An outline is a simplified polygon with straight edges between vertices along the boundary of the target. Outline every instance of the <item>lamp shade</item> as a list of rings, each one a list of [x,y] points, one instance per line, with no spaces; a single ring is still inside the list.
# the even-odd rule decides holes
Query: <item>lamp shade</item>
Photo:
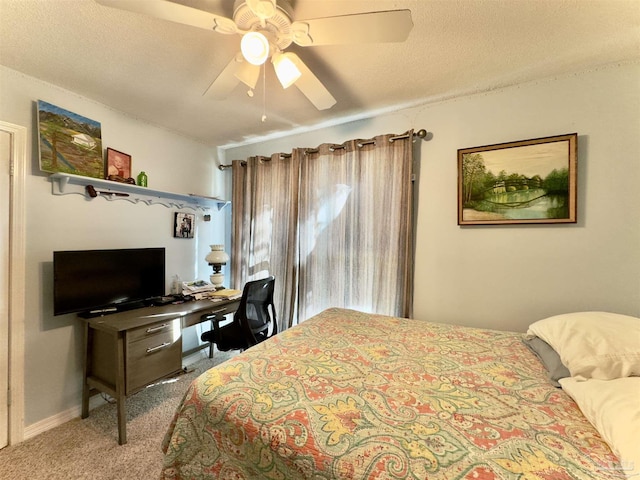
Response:
[[[269,55],[269,43],[266,37],[261,32],[248,32],[242,37],[241,44],[241,51],[246,61],[254,65],[262,65],[267,59]]]
[[[273,56],[272,60],[276,74],[281,84],[285,89],[294,84],[301,76],[301,72],[294,62],[291,55],[287,53],[280,53]]]
[[[217,264],[219,265],[226,264],[230,257],[224,250],[224,245],[210,245],[210,251],[205,258],[208,264],[213,265]]]
[[[238,64],[236,69],[235,76],[237,79],[241,81],[251,89],[255,88],[259,77],[260,71],[259,66],[253,65],[246,61]]]

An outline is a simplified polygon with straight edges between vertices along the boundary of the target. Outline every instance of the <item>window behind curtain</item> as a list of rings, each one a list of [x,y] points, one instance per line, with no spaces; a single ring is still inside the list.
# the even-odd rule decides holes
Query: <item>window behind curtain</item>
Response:
[[[412,131],[391,142],[392,135],[380,136],[365,142],[354,140],[338,146],[323,144],[315,150],[297,149],[284,159],[278,154],[266,159],[251,156],[243,167],[240,162],[234,162],[233,203],[232,276],[237,288],[247,281],[271,274],[276,277],[276,304],[282,329],[298,323],[329,307],[341,307],[397,316],[410,316],[413,266],[412,161]]]

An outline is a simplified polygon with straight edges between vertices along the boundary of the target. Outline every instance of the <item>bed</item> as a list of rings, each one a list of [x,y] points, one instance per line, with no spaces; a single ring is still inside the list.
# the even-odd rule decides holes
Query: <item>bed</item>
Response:
[[[526,334],[473,328],[369,314],[352,310],[332,308],[246,351],[201,375],[190,385],[163,440],[163,479],[529,479],[621,479],[631,472],[563,388],[555,387],[549,377],[552,373],[525,341]]]

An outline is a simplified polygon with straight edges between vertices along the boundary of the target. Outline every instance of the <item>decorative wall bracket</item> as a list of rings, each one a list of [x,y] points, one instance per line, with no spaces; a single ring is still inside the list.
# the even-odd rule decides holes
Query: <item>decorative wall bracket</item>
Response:
[[[195,210],[207,211],[214,205],[219,211],[231,202],[214,197],[209,197],[193,194],[179,194],[170,192],[160,191],[134,185],[95,178],[61,173],[54,173],[49,178],[52,183],[52,194],[57,195],[78,194],[89,198],[99,196],[103,197],[110,201],[117,200],[124,200],[134,203],[143,203],[148,205],[159,204],[169,208],[183,209],[188,208]]]

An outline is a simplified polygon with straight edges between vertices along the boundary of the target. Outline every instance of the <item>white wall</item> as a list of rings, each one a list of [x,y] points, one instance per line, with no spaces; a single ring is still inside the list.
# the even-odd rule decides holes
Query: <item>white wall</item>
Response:
[[[531,322],[549,315],[582,310],[604,310],[640,316],[640,64],[610,65],[597,70],[401,110],[345,125],[226,150],[224,163],[256,154],[290,151],[292,147],[313,147],[324,142],[340,143],[346,140],[424,128],[433,134],[431,140],[421,143],[415,272],[414,317],[435,321],[510,330],[524,331]],[[555,225],[479,226],[460,228],[457,224],[457,149],[578,132],[578,224]]]
[[[28,159],[26,185],[26,271],[27,289],[25,336],[25,426],[30,425],[79,407],[81,401],[82,369],[82,325],[75,315],[52,316],[52,252],[56,250],[147,247],[166,247],[167,292],[172,275],[178,274],[184,279],[208,279],[210,269],[204,260],[209,244],[223,242],[225,237],[225,211],[209,210],[213,221],[204,223],[203,212],[189,209],[178,210],[160,205],[133,204],[127,201],[109,201],[100,197],[91,199],[78,195],[54,196],[47,174],[39,172],[35,102],[40,99],[101,122],[103,145],[132,155],[132,168],[134,176],[141,170],[147,171],[150,188],[184,194],[224,195],[212,186],[220,184],[221,173],[214,167],[215,153],[211,148],[163,129],[142,122],[72,93],[0,66],[0,119],[29,128]],[[173,217],[175,211],[196,213],[196,239],[177,239],[172,237]]]

